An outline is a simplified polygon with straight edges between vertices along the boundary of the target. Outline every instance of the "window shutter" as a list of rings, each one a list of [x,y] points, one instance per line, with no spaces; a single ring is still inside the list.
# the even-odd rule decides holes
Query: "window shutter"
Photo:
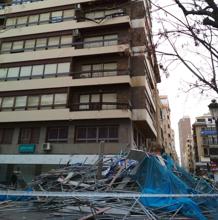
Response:
[[[12,108],[14,104],[14,97],[4,97],[3,100],[2,104],[2,108]]]
[[[111,104],[105,105],[104,106],[103,104],[102,109],[116,109],[116,107],[115,103],[117,102],[117,94],[115,93],[105,93],[107,94],[103,94],[103,102],[109,103],[111,102],[115,104],[110,105]]]
[[[42,13],[44,14],[40,14],[40,23],[49,23],[50,17],[50,13]]]
[[[92,72],[93,76],[94,77],[102,77],[103,75],[103,64],[93,64],[93,74]]]
[[[107,76],[112,76],[117,75],[117,63],[105,63],[104,66],[104,75]]]
[[[28,107],[37,107],[39,104],[39,96],[29,96],[28,99]]]
[[[60,37],[49,37],[48,42],[48,46],[54,48],[58,48],[59,46]]]
[[[67,103],[67,94],[66,93],[63,93],[59,94],[55,94],[55,103],[54,101],[55,105],[66,105]]]
[[[18,108],[22,107],[25,108],[26,107],[27,97],[28,96],[18,96],[17,98],[16,96],[15,103],[15,108],[18,107]]]
[[[32,66],[24,66],[22,67],[21,68],[20,73],[20,77],[30,77],[31,73]]]
[[[72,46],[72,42],[73,38],[72,35],[63,35],[65,36],[61,36],[61,47],[68,46],[66,47]]]
[[[83,105],[80,105],[79,108],[81,110],[85,109],[89,109],[89,104],[87,104],[86,103],[89,103],[89,95],[80,95],[80,103],[83,104]],[[86,104],[85,106],[83,103],[85,103]]]
[[[26,40],[25,43],[25,49],[29,49],[33,50],[35,46],[35,41],[37,40],[34,39],[32,40]]]
[[[22,16],[24,17],[18,17],[17,20],[17,25],[21,26],[19,25],[23,26],[26,26],[27,22],[27,18],[29,17],[25,16]]]
[[[91,67],[93,66],[89,65],[82,65],[81,71],[83,72],[80,74],[80,78],[86,78],[91,77]]]
[[[63,16],[65,19],[68,18],[73,18],[75,15],[75,10],[73,9],[69,9],[71,10],[64,10]]]
[[[30,16],[29,17],[29,25],[36,25],[37,24],[39,19],[39,15],[32,15]]]
[[[16,24],[16,18],[8,18],[6,21],[6,27],[13,26],[17,25]]]
[[[116,35],[105,35],[104,38],[104,46],[106,46],[117,45],[118,43],[118,35],[114,34]]]
[[[6,68],[1,68],[0,71],[0,81],[5,80],[7,76],[7,73],[8,69]]]
[[[14,68],[9,68],[8,73],[7,79],[8,77],[8,79],[13,78],[18,78],[19,74],[19,72],[20,68],[18,67],[12,67]]]
[[[37,39],[36,44],[36,49],[41,50],[46,48],[47,44],[47,39],[45,38],[39,38],[41,39]]]
[[[4,51],[7,52],[5,51],[9,52],[10,51],[12,46],[12,42],[3,42],[1,46],[1,51],[4,52]]]
[[[13,44],[12,49],[15,50],[19,50],[23,49],[23,46],[24,42],[22,41],[17,41],[13,42]]]
[[[41,98],[41,106],[51,106],[53,103],[53,94],[48,94],[50,95],[42,95]]]
[[[44,74],[47,75],[52,74],[56,74],[57,68],[57,64],[47,64],[46,63],[45,68]]]
[[[88,48],[99,47],[103,46],[103,36],[99,36],[95,37],[90,37],[84,38],[84,48]]]

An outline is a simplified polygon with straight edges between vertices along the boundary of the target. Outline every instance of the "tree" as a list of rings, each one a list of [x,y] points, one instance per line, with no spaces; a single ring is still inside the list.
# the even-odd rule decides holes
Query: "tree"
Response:
[[[155,41],[154,44],[160,63],[160,69],[167,73],[174,71],[176,66],[183,64],[192,75],[195,76],[195,80],[189,83],[189,90],[195,88],[199,88],[203,93],[209,90],[215,91],[216,95],[218,92],[217,72],[218,62],[218,8],[214,0],[188,0],[184,1],[180,0],[171,0],[165,1],[157,0],[153,0],[152,4],[153,6],[153,22],[158,24],[154,31],[154,37]]]

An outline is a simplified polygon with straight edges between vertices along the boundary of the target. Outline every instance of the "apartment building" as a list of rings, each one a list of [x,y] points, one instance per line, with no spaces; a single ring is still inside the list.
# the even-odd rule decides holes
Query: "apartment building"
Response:
[[[181,159],[181,163],[184,168],[185,166],[185,157],[184,159],[185,151],[185,147],[187,139],[192,137],[191,126],[191,122],[190,117],[186,116],[184,116],[184,117],[180,119],[178,124],[179,134],[180,151]]]
[[[186,141],[185,146],[184,159],[185,167],[189,172],[194,173],[195,169],[194,154],[193,144],[193,140],[192,138],[188,138]]]
[[[196,171],[202,174],[210,172],[213,172],[215,178],[217,182],[218,180],[218,145],[217,132],[215,122],[211,115],[209,114],[205,114],[205,115],[197,117],[196,118],[195,122],[192,127],[193,127],[193,136],[194,146],[195,160]]]
[[[170,111],[171,113],[168,97],[164,95],[161,95],[160,98],[161,105],[160,112],[161,118],[160,116],[161,121],[160,121],[162,129],[163,143],[162,143],[166,153],[170,154],[173,158],[174,160],[178,162],[178,157],[175,148],[175,136],[174,131],[171,127],[171,118]]]
[[[1,1],[0,14],[0,23],[1,27],[0,38],[0,160],[1,181],[7,179],[15,168],[22,171],[23,175],[33,176],[52,166],[69,162],[71,155],[87,155],[98,154],[101,143],[104,142],[104,154],[113,154],[125,152],[134,147],[141,149],[148,145],[149,140],[155,140],[157,135],[155,118],[156,108],[155,101],[156,84],[161,81],[154,53],[152,49],[150,7],[149,1],[143,0],[134,1],[128,0],[7,0]]]

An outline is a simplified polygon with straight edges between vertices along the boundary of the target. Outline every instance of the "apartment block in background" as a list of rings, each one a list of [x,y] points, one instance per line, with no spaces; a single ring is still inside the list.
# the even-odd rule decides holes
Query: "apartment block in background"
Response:
[[[160,96],[161,108],[161,119],[160,123],[162,124],[163,140],[163,147],[166,153],[170,154],[173,158],[174,160],[178,162],[178,157],[175,148],[175,136],[174,131],[171,127],[171,120],[170,111],[171,113],[168,97],[166,96]]]
[[[184,159],[185,167],[189,172],[194,173],[195,169],[194,153],[195,153],[193,146],[193,140],[192,138],[188,138],[186,141],[185,146]]]
[[[12,1],[8,0],[0,8],[0,23],[1,27],[0,38],[1,42],[0,49],[0,163],[1,181],[7,180],[13,170],[19,168],[25,177],[31,178],[52,166],[66,163],[71,160],[71,155],[91,155],[98,154],[101,142],[104,142],[104,154],[113,154],[125,152],[134,147],[142,149],[157,137],[155,115],[156,111],[155,98],[156,84],[161,81],[154,53],[151,49],[152,42],[151,35],[150,1],[112,0],[68,0]]]
[[[193,138],[194,144],[195,158],[195,162],[196,172],[200,173],[201,174],[208,174],[208,172],[212,172],[214,175],[216,181],[218,181],[218,136],[214,119],[212,119],[212,116],[208,114],[202,116],[196,117],[195,123],[193,125]]]
[[[187,116],[183,117],[183,118],[179,120],[178,126],[179,132],[179,139],[180,147],[181,163],[184,168],[185,166],[185,157],[184,159],[185,151],[185,147],[187,139],[192,137],[191,126],[191,122],[189,117]]]

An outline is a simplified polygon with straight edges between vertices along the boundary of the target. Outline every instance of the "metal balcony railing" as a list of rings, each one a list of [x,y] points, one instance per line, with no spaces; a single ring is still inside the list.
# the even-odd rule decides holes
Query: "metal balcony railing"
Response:
[[[103,70],[99,70],[85,71],[75,72],[73,73],[73,77],[74,79],[89,78],[107,77],[111,76],[126,75],[130,75],[130,71],[129,70],[119,69],[105,69]]]
[[[76,103],[72,105],[71,106],[71,110],[74,111],[92,111],[99,110],[97,111],[104,110],[110,110],[119,109],[126,110],[131,109],[131,107],[129,103],[111,102],[93,102],[91,103]]]

